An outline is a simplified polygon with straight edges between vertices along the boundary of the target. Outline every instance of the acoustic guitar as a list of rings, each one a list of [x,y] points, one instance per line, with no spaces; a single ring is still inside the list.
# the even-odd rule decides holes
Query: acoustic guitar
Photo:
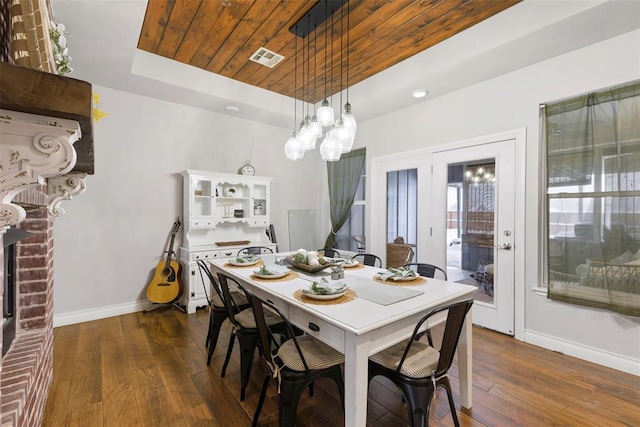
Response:
[[[154,276],[148,285],[146,293],[148,300],[154,303],[171,303],[181,296],[182,292],[181,273],[181,266],[176,260],[172,259],[174,254],[173,248],[176,235],[181,225],[180,219],[176,218],[172,227],[170,243],[168,247],[166,260],[159,262],[156,267]]]

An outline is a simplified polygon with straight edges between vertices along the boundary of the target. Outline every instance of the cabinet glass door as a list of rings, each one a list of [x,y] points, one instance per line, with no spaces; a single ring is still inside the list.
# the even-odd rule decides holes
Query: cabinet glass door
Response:
[[[212,196],[212,182],[207,180],[195,179],[192,187],[194,192],[193,197],[193,206],[191,215],[196,216],[211,216],[212,212],[212,202],[211,204]]]
[[[259,217],[263,217],[268,214],[267,197],[267,184],[255,184],[253,187],[253,216]]]

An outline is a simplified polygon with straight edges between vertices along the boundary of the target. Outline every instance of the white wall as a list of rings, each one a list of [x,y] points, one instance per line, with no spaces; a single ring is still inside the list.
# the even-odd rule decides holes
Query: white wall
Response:
[[[368,171],[373,157],[449,143],[495,133],[526,127],[527,131],[526,210],[526,281],[515,286],[522,286],[525,297],[525,340],[540,345],[604,364],[640,374],[640,319],[622,316],[612,312],[592,309],[551,301],[532,290],[541,283],[539,248],[540,224],[539,207],[540,187],[538,109],[539,104],[630,81],[640,79],[640,31],[634,31],[472,86],[434,99],[429,99],[418,105],[359,124],[358,141],[367,146]],[[353,100],[354,114],[357,110],[357,100]],[[381,230],[368,230],[373,234]]]
[[[178,173],[185,169],[194,169],[233,173],[248,159],[255,166],[257,175],[274,177],[271,190],[272,200],[271,216],[281,250],[288,250],[287,209],[321,209],[320,198],[326,180],[304,178],[326,175],[325,166],[316,152],[310,153],[301,161],[292,162],[285,159],[283,149],[289,130],[101,87],[93,87],[101,97],[102,108],[109,115],[94,125],[95,174],[86,177],[87,191],[62,205],[66,213],[55,222],[55,278],[54,309],[56,326],[139,310],[141,302],[146,301],[146,286],[166,247],[167,238],[175,217],[182,214],[182,178]],[[179,233],[174,250],[181,245],[182,239]]]

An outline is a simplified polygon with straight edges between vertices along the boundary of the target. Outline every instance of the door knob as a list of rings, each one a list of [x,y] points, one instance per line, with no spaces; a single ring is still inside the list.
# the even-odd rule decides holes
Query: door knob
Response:
[[[495,246],[499,249],[507,250],[511,250],[512,249],[512,245],[509,243],[504,243],[500,246]]]

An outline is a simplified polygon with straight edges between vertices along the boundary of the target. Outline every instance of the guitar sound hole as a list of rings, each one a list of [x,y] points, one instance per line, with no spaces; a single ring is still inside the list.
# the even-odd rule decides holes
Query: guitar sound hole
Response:
[[[173,270],[170,268],[165,268],[164,270],[163,268],[162,274],[164,277],[168,277],[172,274]]]

